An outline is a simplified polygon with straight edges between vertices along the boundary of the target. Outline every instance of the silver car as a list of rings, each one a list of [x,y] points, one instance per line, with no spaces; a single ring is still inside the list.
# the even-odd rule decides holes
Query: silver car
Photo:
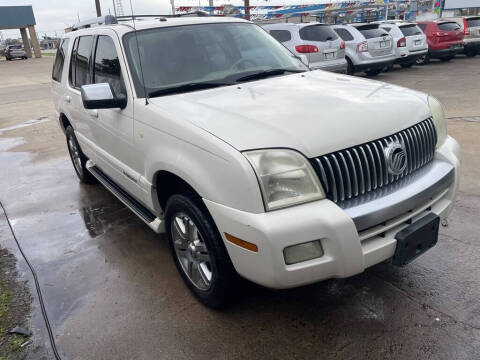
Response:
[[[7,61],[9,61],[15,58],[27,59],[27,55],[24,49],[21,45],[8,45],[5,50],[5,57]]]
[[[392,36],[385,30],[380,28],[378,24],[352,24],[348,25],[332,25],[334,31],[345,41],[346,47],[346,58],[348,65],[347,73],[352,75],[356,72],[364,71],[367,75],[372,76],[378,75],[382,70],[393,65],[396,58],[394,52]]]
[[[454,21],[460,26],[465,35],[464,40],[464,53],[468,56],[476,56],[480,51],[480,16],[465,16],[463,17],[445,18],[445,20],[449,20]]]
[[[396,58],[395,63],[400,65],[405,68],[410,67],[416,63],[416,60],[427,54],[428,50],[428,46],[426,36],[420,27],[415,23],[392,21],[383,21],[378,23],[382,29],[386,30],[393,38],[393,46]]]
[[[305,55],[308,64],[311,69],[318,69],[336,72],[345,73],[347,69],[347,63],[345,57],[345,42],[335,33],[330,25],[314,22],[302,23],[297,24],[291,23],[282,23],[263,25],[264,29],[296,55]]]

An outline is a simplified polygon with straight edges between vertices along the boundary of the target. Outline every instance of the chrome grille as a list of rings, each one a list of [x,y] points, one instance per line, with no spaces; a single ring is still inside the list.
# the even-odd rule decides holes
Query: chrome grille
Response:
[[[437,140],[436,131],[432,119],[430,118],[409,128],[389,136],[360,145],[318,157],[311,160],[326,193],[327,198],[337,203],[341,203],[386,186],[393,183],[417,170],[433,160]],[[407,160],[407,165],[404,171],[398,175],[393,175],[389,173],[386,160],[385,149],[394,141],[401,143],[405,149]]]

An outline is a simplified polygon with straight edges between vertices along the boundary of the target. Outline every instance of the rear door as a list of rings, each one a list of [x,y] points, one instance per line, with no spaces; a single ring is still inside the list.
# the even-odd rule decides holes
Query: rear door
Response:
[[[415,24],[404,25],[399,27],[402,33],[406,40],[406,46],[409,51],[414,52],[418,51],[425,50],[428,46],[426,42],[426,36],[420,28]]]
[[[62,99],[66,116],[72,124],[83,152],[91,159],[96,162],[97,157],[93,143],[93,137],[90,120],[90,113],[84,108],[80,91],[81,86],[86,85],[91,83],[91,75],[90,68],[92,51],[94,40],[94,36],[90,35],[82,35],[74,39],[72,50],[68,77],[68,81],[63,99]]]
[[[368,46],[368,50],[369,54],[373,57],[378,57],[387,55],[392,53],[393,45],[393,39],[388,33],[385,29],[380,28],[378,24],[369,24],[356,27],[362,34],[366,39]]]
[[[299,31],[299,35],[304,45],[312,45],[318,47],[318,52],[309,53],[307,54],[310,65],[321,62],[334,60],[345,57],[344,51],[340,52],[340,43],[342,41],[329,25],[319,24],[303,26]]]

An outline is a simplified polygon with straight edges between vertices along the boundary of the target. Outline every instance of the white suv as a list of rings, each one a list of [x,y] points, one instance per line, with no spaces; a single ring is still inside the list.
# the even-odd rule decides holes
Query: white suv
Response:
[[[351,276],[391,257],[395,265],[405,265],[437,242],[439,222],[447,217],[453,205],[458,186],[459,146],[447,133],[443,109],[436,99],[425,94],[389,84],[321,71],[311,71],[296,57],[258,26],[240,19],[204,17],[162,18],[138,21],[136,32],[131,22],[116,23],[116,18],[107,17],[105,24],[79,26],[65,36],[58,51],[53,70],[53,97],[75,170],[83,183],[99,181],[157,233],[167,232],[174,261],[187,286],[206,305],[216,307],[225,304],[235,287],[236,274],[262,285],[273,288],[290,288],[330,278]]]
[[[415,64],[418,59],[424,56],[428,53],[428,45],[426,36],[422,30],[417,24],[404,22],[392,21],[383,21],[378,23],[381,28],[387,31],[393,38],[394,49],[396,57],[395,64],[398,64],[405,68],[410,67]]]

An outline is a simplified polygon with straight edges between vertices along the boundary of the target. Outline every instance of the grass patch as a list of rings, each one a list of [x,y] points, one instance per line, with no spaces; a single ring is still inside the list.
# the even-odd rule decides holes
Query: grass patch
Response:
[[[20,335],[7,333],[15,326],[25,326],[27,322],[26,316],[29,312],[31,298],[24,284],[18,281],[15,263],[15,258],[4,249],[0,249],[0,360],[23,359],[26,355],[22,346],[29,338]]]

